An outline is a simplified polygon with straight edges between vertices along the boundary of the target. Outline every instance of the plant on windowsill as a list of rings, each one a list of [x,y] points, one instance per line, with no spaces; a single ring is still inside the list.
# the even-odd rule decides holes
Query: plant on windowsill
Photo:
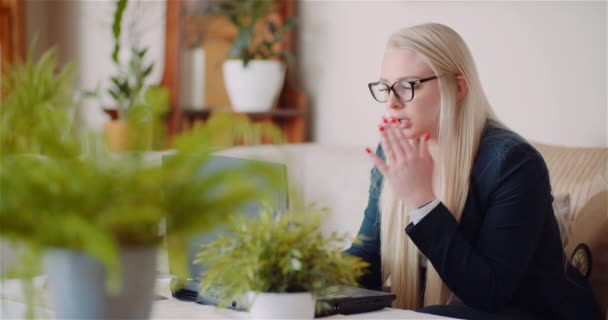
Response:
[[[283,23],[279,20],[276,10],[275,2],[266,0],[230,0],[219,2],[215,8],[214,12],[227,18],[237,30],[237,35],[228,53],[228,58],[223,65],[223,71],[225,84],[233,109],[240,112],[262,112],[270,110],[274,104],[284,84],[285,72],[285,60],[288,64],[293,65],[293,57],[291,53],[283,48],[281,44],[284,36],[295,24],[295,19],[291,18]]]
[[[201,276],[201,291],[205,292],[211,288],[218,289],[225,298],[220,305],[227,305],[236,300],[248,304],[252,318],[260,319],[275,318],[284,318],[312,319],[315,312],[315,302],[313,298],[323,292],[338,291],[338,285],[356,285],[356,279],[362,275],[368,264],[354,256],[343,254],[341,248],[347,241],[347,237],[334,233],[325,238],[320,231],[322,216],[327,212],[311,207],[302,209],[276,213],[271,207],[261,212],[259,219],[248,219],[242,216],[230,220],[229,229],[230,236],[222,235],[216,240],[203,246],[195,262],[203,264],[203,272]],[[317,304],[317,308],[325,307]]]
[[[2,84],[7,95],[0,103],[0,183],[2,190],[0,201],[1,240],[20,245],[23,249],[20,260],[2,272],[1,278],[20,278],[26,281],[24,296],[30,307],[39,300],[30,280],[45,266],[51,298],[56,318],[148,318],[153,297],[156,249],[163,239],[158,227],[164,222],[170,224],[175,235],[184,237],[222,222],[246,203],[272,193],[280,178],[266,167],[254,165],[220,171],[214,176],[195,178],[214,151],[230,146],[251,131],[251,122],[219,114],[203,125],[174,138],[175,153],[161,166],[151,166],[144,152],[163,128],[161,116],[167,108],[166,91],[150,89],[146,93],[146,107],[134,105],[130,119],[145,117],[148,121],[135,121],[136,134],[131,135],[129,153],[117,155],[106,151],[99,135],[85,133],[80,136],[70,129],[73,117],[73,67],[58,68],[56,51],[48,51],[36,62],[30,54],[24,65],[10,66]],[[268,190],[244,180],[242,176],[256,176],[268,180]],[[222,192],[208,192],[209,187],[220,182],[231,186]],[[266,133],[278,139],[278,129],[270,127]],[[185,265],[175,270],[185,275]],[[35,317],[31,307],[26,317]]]

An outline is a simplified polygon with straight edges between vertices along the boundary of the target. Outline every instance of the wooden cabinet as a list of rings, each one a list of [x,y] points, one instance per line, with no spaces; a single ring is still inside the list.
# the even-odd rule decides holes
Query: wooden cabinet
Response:
[[[0,65],[4,74],[5,62],[14,63],[24,58],[25,44],[25,15],[24,0],[0,0]]]
[[[165,87],[169,88],[171,95],[170,99],[171,111],[168,121],[168,128],[171,135],[183,130],[187,130],[197,121],[203,121],[214,112],[231,112],[230,103],[225,92],[221,64],[236,34],[236,29],[222,17],[214,16],[206,12],[194,14],[187,11],[185,6],[193,1],[166,0],[167,8],[166,17],[165,68],[162,82]],[[269,112],[244,114],[254,121],[272,122],[281,128],[290,143],[308,142],[308,133],[309,117],[307,96],[296,87],[295,83],[293,66],[288,66],[284,85],[276,106]],[[186,50],[186,42],[192,43],[192,39],[200,42],[194,44],[205,48],[205,95],[204,110],[192,110],[181,104],[179,98],[179,84],[180,57],[182,50]],[[292,0],[276,0],[278,19],[284,21],[295,16],[297,3]],[[294,28],[284,38],[282,45],[287,49],[294,52]]]

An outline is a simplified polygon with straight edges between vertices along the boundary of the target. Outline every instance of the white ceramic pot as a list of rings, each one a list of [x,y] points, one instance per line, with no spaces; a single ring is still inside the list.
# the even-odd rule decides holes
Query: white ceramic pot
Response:
[[[120,260],[122,271],[122,288],[118,294],[112,296],[106,293],[106,275],[105,268],[98,262],[92,258],[79,252],[58,249],[47,251],[44,256],[44,266],[48,279],[48,288],[56,319],[145,319],[149,318],[154,297],[156,266],[156,247],[149,248],[123,249],[120,253]]]
[[[316,303],[311,294],[307,292],[301,293],[267,293],[249,292],[246,297],[251,303],[249,310],[251,319],[313,319],[315,314],[315,307]]]
[[[271,110],[284,84],[285,72],[285,66],[281,61],[265,60],[251,60],[244,69],[242,60],[229,60],[224,62],[223,67],[223,71],[225,86],[233,108],[236,112],[263,112]]]
[[[192,49],[185,50],[181,53],[180,60],[180,105],[186,109],[199,110],[204,108],[205,64],[205,52],[203,48],[194,48]]]

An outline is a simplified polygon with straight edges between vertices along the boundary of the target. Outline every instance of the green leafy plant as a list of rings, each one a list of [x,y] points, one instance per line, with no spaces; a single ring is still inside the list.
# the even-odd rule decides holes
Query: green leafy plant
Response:
[[[91,133],[75,134],[71,129],[74,113],[72,65],[58,69],[55,50],[44,52],[39,61],[30,55],[23,66],[10,66],[3,84],[7,94],[0,107],[0,190],[0,213],[1,239],[23,246],[22,260],[0,276],[30,279],[39,271],[40,256],[45,250],[61,248],[85,253],[102,263],[109,272],[106,285],[111,294],[121,286],[120,265],[117,257],[121,247],[157,247],[163,239],[158,227],[164,223],[170,224],[175,235],[185,236],[223,222],[244,204],[269,195],[280,182],[280,177],[266,167],[253,165],[222,170],[208,177],[198,177],[197,172],[207,163],[214,152],[246,140],[245,136],[258,131],[279,143],[283,141],[278,128],[267,125],[260,131],[247,119],[226,114],[215,115],[204,124],[175,137],[172,154],[163,165],[151,165],[145,151],[164,126],[163,114],[167,107],[168,96],[163,88],[150,88],[141,103],[134,105],[128,122],[136,128],[130,153],[112,154],[103,147],[103,136]],[[241,179],[248,174],[267,178],[269,188],[261,188]],[[216,184],[229,185],[221,192],[209,193]],[[31,307],[35,295],[26,293]],[[180,273],[185,274],[185,267],[180,267]],[[32,289],[31,280],[26,287]]]
[[[229,226],[229,236],[223,235],[211,243],[203,246],[197,257],[196,263],[203,263],[206,269],[201,276],[201,291],[205,292],[212,287],[219,287],[225,297],[221,304],[225,305],[248,291],[263,292],[310,292],[314,295],[331,290],[337,285],[356,285],[356,279],[362,275],[368,264],[357,257],[343,254],[341,248],[348,238],[334,233],[325,238],[320,231],[323,211],[310,207],[276,215],[270,207],[261,213],[259,219],[248,219],[242,216],[233,218]]]
[[[214,146],[207,143],[216,135],[229,134],[235,124],[229,116],[213,118],[207,125],[177,138],[175,153],[161,166],[149,166],[143,154],[138,152],[117,156],[99,152],[93,155],[84,154],[78,157],[66,157],[16,156],[3,158],[0,168],[0,183],[3,188],[3,196],[0,202],[0,224],[3,228],[3,237],[23,240],[44,248],[63,248],[86,252],[106,265],[115,276],[119,271],[116,253],[119,247],[157,246],[161,238],[157,227],[166,219],[175,234],[193,233],[222,222],[246,203],[264,196],[272,190],[262,189],[242,178],[243,174],[263,176],[276,186],[280,180],[273,172],[262,166],[249,166],[223,170],[212,176],[203,178],[195,178],[213,152],[221,148],[216,139]],[[221,193],[208,193],[214,184],[230,185]],[[120,279],[116,276],[108,285],[113,289]]]
[[[18,267],[2,271],[0,278],[18,278],[23,279],[24,296],[27,304],[26,317],[30,319],[34,317],[34,303],[38,297],[32,280],[40,271],[40,255],[42,246],[30,239],[37,220],[28,215],[22,215],[18,212],[9,213],[6,209],[9,205],[12,194],[22,193],[27,200],[20,205],[26,206],[28,202],[36,199],[34,190],[27,190],[26,186],[27,182],[19,179],[18,175],[31,174],[34,178],[37,171],[34,167],[22,168],[15,168],[15,161],[34,161],[47,157],[78,157],[79,147],[74,128],[74,117],[77,106],[74,95],[75,64],[69,63],[60,68],[58,61],[57,49],[53,48],[46,51],[37,59],[34,55],[36,47],[35,41],[22,64],[4,65],[5,69],[2,74],[0,108],[0,237],[3,242],[8,241],[21,248],[18,258]],[[6,183],[5,178],[8,174],[12,175],[12,183]]]
[[[274,1],[262,0],[230,0],[226,1],[222,1],[212,10],[218,14],[224,16],[237,28],[237,35],[228,53],[228,58],[241,59],[245,68],[252,59],[262,59],[283,58],[291,65],[294,59],[292,54],[286,50],[279,50],[278,45],[282,41],[284,34],[290,30],[297,21],[293,18],[288,19],[284,24],[279,25],[269,17],[271,13],[275,12],[275,6]],[[259,22],[262,28],[257,27]]]
[[[111,77],[112,86],[108,90],[108,92],[116,102],[118,110],[119,117],[124,119],[128,117],[130,112],[135,105],[141,102],[147,90],[145,82],[152,72],[154,67],[153,63],[146,64],[145,59],[148,48],[130,48],[130,57],[126,65],[120,60],[119,55],[121,46],[120,42],[120,38],[122,31],[122,22],[125,10],[129,0],[117,0],[112,27],[114,45],[111,57],[113,62],[118,70],[118,74]]]

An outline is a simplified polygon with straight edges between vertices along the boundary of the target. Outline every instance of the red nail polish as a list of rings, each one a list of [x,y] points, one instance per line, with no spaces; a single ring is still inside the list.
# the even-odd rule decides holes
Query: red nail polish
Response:
[[[394,117],[391,117],[391,121],[392,123],[396,123],[397,121],[398,120]]]
[[[385,117],[382,117],[382,119],[385,125],[386,123],[387,125],[388,121]]]
[[[385,130],[385,127],[381,125],[379,127],[379,131],[382,132]]]
[[[430,135],[431,134],[427,133],[424,138],[426,142],[427,141],[428,141],[430,137]]]
[[[366,147],[365,150],[369,155],[370,153],[371,155],[372,151],[370,148]]]

